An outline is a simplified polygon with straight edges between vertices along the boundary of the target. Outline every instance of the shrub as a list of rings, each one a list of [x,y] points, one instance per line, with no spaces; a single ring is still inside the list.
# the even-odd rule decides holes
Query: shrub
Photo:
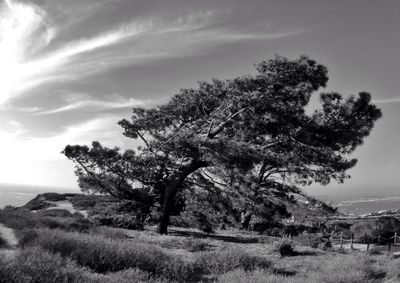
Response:
[[[320,234],[313,234],[307,233],[303,233],[293,238],[293,241],[297,243],[296,244],[313,248],[317,248],[320,243]]]
[[[0,283],[47,283],[60,282],[83,283],[120,283],[143,282],[166,282],[153,276],[146,272],[136,269],[129,269],[113,273],[102,274],[94,273],[87,269],[81,267],[69,259],[61,257],[60,254],[54,254],[35,246],[34,248],[28,248],[18,252],[15,257],[11,259],[0,256]]]
[[[74,196],[70,199],[70,201],[75,209],[82,210],[86,210],[95,206],[97,202],[100,197],[99,196],[95,196],[79,194]]]
[[[308,233],[304,233],[299,235],[293,238],[293,240],[296,244],[313,248],[319,248],[317,249],[327,250],[331,248],[332,247],[332,243],[330,242],[329,238],[325,237],[318,233]]]
[[[214,233],[216,225],[215,221],[213,220],[211,214],[206,211],[191,211],[193,212],[183,214],[182,221],[187,224],[188,227],[195,227],[199,229],[199,230],[208,234],[213,233]],[[184,226],[186,225],[182,225],[180,226]]]
[[[227,249],[222,251],[206,252],[202,253],[197,260],[197,264],[201,267],[201,269],[208,272],[212,274],[216,274],[225,273],[232,270],[239,268],[246,270],[253,270],[257,268],[269,268],[273,265],[270,261],[262,257],[254,256],[250,255],[243,251],[239,249]]]
[[[97,272],[103,273],[108,272],[115,272],[131,268],[138,268],[154,275],[158,275],[172,279],[187,280],[194,277],[198,270],[194,264],[183,262],[180,257],[177,258],[166,254],[162,250],[151,245],[140,244],[125,240],[112,240],[101,236],[59,231],[60,230],[48,230],[42,229],[37,231],[37,237],[32,239],[31,245],[37,245],[45,249],[54,253],[59,253],[63,256],[67,256],[74,260],[81,265],[92,269]]]
[[[0,222],[5,224],[7,226],[16,230],[22,230],[32,228],[39,228],[62,229],[70,231],[76,231],[85,232],[89,230],[93,225],[92,221],[88,219],[79,217],[80,218],[72,217],[52,217],[42,216],[37,213],[33,213],[25,209],[19,208],[9,207],[0,210]]]
[[[38,223],[38,219],[39,219],[38,215],[29,212],[29,211],[25,209],[16,208],[11,206],[6,206],[4,209],[0,210],[0,222],[5,224],[7,226],[14,229],[19,230],[27,228],[33,228]]]
[[[92,216],[99,224],[100,225],[121,228],[139,230],[143,230],[144,228],[144,222],[135,215],[127,213],[125,214],[107,214],[103,213],[105,214],[97,214]]]
[[[12,261],[4,255],[1,255],[0,253],[0,283],[9,283],[18,282],[16,281],[18,278],[18,274],[15,269]]]
[[[121,229],[108,227],[100,226],[96,227],[94,227],[94,228],[90,230],[90,234],[99,235],[100,235],[106,238],[113,239],[128,239],[129,237],[125,231]]]
[[[70,260],[63,258],[58,254],[53,254],[36,247],[19,251],[14,258],[5,260],[3,259],[0,266],[0,282],[14,283],[37,282],[43,283],[64,282],[83,282],[81,279],[85,270],[76,265],[75,263]]]
[[[24,229],[26,230],[22,230],[17,234],[18,238],[18,245],[23,248],[28,245],[35,241],[38,237],[39,235],[37,230],[33,229]]]
[[[258,269],[251,271],[246,271],[242,269],[237,269],[223,274],[218,277],[218,282],[223,283],[285,283],[294,282],[289,278],[279,275],[273,273],[269,270]],[[297,281],[295,282],[300,283],[302,281]]]
[[[119,272],[103,274],[89,273],[84,274],[82,282],[89,283],[134,283],[132,282],[139,283],[146,282],[159,283],[168,282],[161,279],[157,278],[146,272],[142,271],[138,269],[127,269]]]
[[[268,270],[262,270],[258,269],[251,271],[245,271],[242,269],[237,269],[226,273],[218,277],[218,282],[227,283],[237,283],[241,282],[248,283],[279,283],[298,283],[302,282],[313,283],[351,283],[382,282],[382,279],[385,275],[385,273],[375,267],[371,259],[363,255],[352,254],[354,255],[339,255],[329,258],[325,258],[323,262],[317,266],[314,266],[313,271],[309,270],[307,274],[291,277],[287,277],[273,273]],[[396,280],[389,282],[397,282]]]
[[[293,240],[288,237],[283,237],[277,241],[273,243],[273,250],[280,253],[281,256],[289,256],[298,254],[294,251],[294,248],[295,244]]]
[[[317,283],[328,283],[341,282],[352,283],[375,282],[374,280],[379,279],[385,276],[385,273],[375,267],[369,257],[365,255],[355,254],[350,255],[341,255],[332,258],[323,264],[315,271],[310,273],[308,277],[308,282]]]
[[[188,250],[190,252],[196,252],[203,251],[207,250],[210,246],[211,245],[207,242],[203,240],[194,238],[189,238],[184,241],[184,248]]]
[[[72,217],[72,213],[69,211],[65,209],[61,209],[53,208],[54,209],[50,209],[44,210],[39,212],[40,216],[51,217]]]
[[[197,212],[195,218],[196,216],[197,225],[198,229],[203,232],[208,233],[214,233],[214,228],[212,223],[211,222],[211,221],[207,215],[201,212]]]

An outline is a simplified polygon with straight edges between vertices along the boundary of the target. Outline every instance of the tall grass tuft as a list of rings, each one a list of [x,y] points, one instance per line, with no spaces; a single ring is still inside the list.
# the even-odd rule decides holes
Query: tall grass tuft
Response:
[[[159,283],[168,281],[157,278],[146,272],[136,269],[129,269],[113,273],[101,274],[95,273],[88,269],[78,265],[73,261],[58,254],[51,253],[38,247],[27,248],[18,252],[13,258],[0,257],[0,283],[53,283],[57,282],[80,283],[120,283],[143,282],[155,282]]]
[[[240,249],[235,249],[231,248],[225,250],[209,252],[203,252],[197,260],[198,265],[204,270],[211,274],[216,274],[225,273],[232,270],[239,268],[246,270],[253,270],[259,268],[268,269],[272,267],[272,262],[262,257],[250,255]]]
[[[37,213],[33,213],[25,209],[18,208],[12,207],[5,207],[4,209],[0,209],[0,223],[4,223],[5,225],[18,231],[31,228],[38,228],[61,229],[71,231],[87,232],[88,230],[92,228],[93,224],[89,219],[78,217],[55,217],[43,216]]]
[[[9,283],[26,283],[24,282],[34,283],[38,282],[42,283],[65,282],[82,282],[83,275],[86,270],[81,268],[69,259],[62,258],[59,254],[53,254],[36,247],[18,251],[14,258],[4,258],[0,259],[0,282]]]
[[[309,282],[315,283],[319,282],[326,283],[342,282],[351,283],[378,282],[376,281],[385,277],[385,272],[376,267],[369,256],[361,254],[352,254],[350,255],[339,255],[325,262],[315,271],[309,274]]]
[[[280,275],[275,274],[268,270],[258,269],[251,271],[246,271],[242,269],[237,269],[223,274],[219,276],[217,282],[222,283],[294,283],[309,282],[307,281],[296,280],[293,278],[287,277]]]

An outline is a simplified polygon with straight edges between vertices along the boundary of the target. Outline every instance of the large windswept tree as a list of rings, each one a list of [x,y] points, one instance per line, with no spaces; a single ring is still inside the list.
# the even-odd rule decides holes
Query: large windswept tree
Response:
[[[179,203],[184,192],[191,189],[219,191],[230,197],[237,195],[255,199],[266,199],[272,195],[284,198],[298,190],[297,186],[316,182],[326,186],[332,179],[342,183],[348,176],[346,171],[356,165],[356,160],[349,156],[369,134],[375,122],[381,115],[380,109],[371,104],[371,94],[363,92],[345,99],[339,93],[321,93],[320,105],[313,110],[306,109],[312,93],[325,86],[328,80],[326,67],[303,55],[299,59],[291,60],[281,57],[259,63],[256,67],[258,74],[245,76],[225,81],[200,82],[197,89],[183,89],[167,103],[154,108],[134,108],[131,119],[119,121],[126,137],[140,140],[142,145],[136,149],[121,153],[118,148],[109,149],[94,141],[91,147],[75,145],[65,147],[64,154],[75,163],[80,186],[85,189],[109,194],[118,198],[137,201],[147,207],[159,207],[159,233],[166,233],[171,213]]]

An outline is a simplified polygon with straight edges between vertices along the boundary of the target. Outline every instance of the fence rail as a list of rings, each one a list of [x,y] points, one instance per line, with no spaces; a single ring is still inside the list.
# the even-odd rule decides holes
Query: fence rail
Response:
[[[371,243],[375,243],[375,242],[379,245],[386,243],[388,244],[388,251],[390,251],[392,246],[400,246],[400,236],[398,236],[396,232],[392,237],[387,238],[380,235],[374,238],[366,234],[362,237],[354,237],[354,236],[353,232],[350,236],[345,236],[342,231],[337,238],[334,232],[330,233],[329,232],[327,236],[328,236],[331,242],[340,244],[340,248],[343,248],[343,244],[349,242],[352,250],[355,243],[360,244],[366,244],[367,246],[367,251],[368,251]]]

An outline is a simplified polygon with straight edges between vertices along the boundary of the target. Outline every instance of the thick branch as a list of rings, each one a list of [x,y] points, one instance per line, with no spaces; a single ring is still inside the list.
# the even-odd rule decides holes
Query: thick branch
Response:
[[[211,139],[215,138],[215,136],[216,136],[224,129],[225,125],[229,122],[235,117],[246,110],[247,110],[247,107],[241,109],[240,110],[233,114],[228,117],[227,120],[220,124],[217,128],[212,131],[209,131],[208,135],[207,137]]]

